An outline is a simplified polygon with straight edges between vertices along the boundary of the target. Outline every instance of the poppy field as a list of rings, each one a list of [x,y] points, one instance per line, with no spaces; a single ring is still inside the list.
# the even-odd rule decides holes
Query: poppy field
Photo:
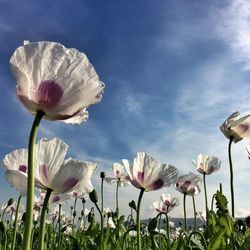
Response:
[[[222,184],[218,183],[218,191],[212,196],[212,204],[208,204],[207,189],[207,177],[219,171],[222,162],[216,157],[200,153],[193,162],[197,172],[180,175],[178,169],[172,165],[159,162],[146,152],[138,152],[133,159],[123,159],[112,164],[113,177],[106,176],[105,172],[100,172],[101,191],[97,192],[91,180],[94,173],[98,171],[97,163],[84,161],[73,158],[65,158],[69,146],[59,138],[43,138],[38,141],[39,125],[43,118],[52,122],[61,121],[69,124],[84,124],[88,119],[88,106],[101,102],[105,86],[85,54],[73,48],[68,49],[61,44],[53,42],[38,42],[30,43],[26,40],[23,45],[16,49],[10,60],[11,69],[17,83],[16,94],[21,103],[35,117],[31,128],[27,148],[16,149],[5,156],[2,160],[2,167],[7,180],[18,192],[18,200],[9,199],[6,204],[2,205],[0,227],[0,250],[29,249],[49,250],[58,249],[98,249],[103,250],[118,249],[164,249],[168,250],[187,249],[215,250],[220,249],[250,249],[250,219],[242,220],[235,218],[233,163],[231,152],[232,144],[249,137],[250,115],[239,118],[240,112],[235,112],[227,118],[220,128],[228,141],[228,157],[230,176],[230,197],[224,196]],[[165,192],[153,204],[157,216],[141,221],[141,203],[145,193],[173,186],[182,195],[183,201]],[[119,187],[131,184],[138,192],[138,200],[132,200],[128,205],[129,217],[120,213],[119,204]],[[115,207],[114,211],[104,207],[104,183],[112,184],[116,187]],[[184,223],[180,225],[174,225],[171,221],[171,212],[178,206],[182,206]],[[186,203],[186,196],[192,197],[193,217],[193,226],[187,226]],[[200,214],[196,209],[195,196],[201,192],[201,184],[204,191],[204,214]],[[203,220],[202,227],[198,226],[198,215]],[[86,207],[87,202],[92,205],[90,211]],[[74,204],[66,202],[73,197]],[[250,145],[246,149],[250,158]],[[80,204],[81,210],[76,208]]]

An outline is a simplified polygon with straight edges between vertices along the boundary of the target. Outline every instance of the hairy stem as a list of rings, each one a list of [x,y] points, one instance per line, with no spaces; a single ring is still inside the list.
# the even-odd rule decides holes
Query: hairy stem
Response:
[[[34,166],[35,158],[34,160],[36,138],[39,125],[41,120],[44,115],[44,111],[37,111],[31,130],[29,139],[28,154],[28,178],[27,193],[26,208],[25,225],[24,232],[22,249],[25,250],[30,250],[31,236],[33,221],[34,199],[35,184],[34,177]]]

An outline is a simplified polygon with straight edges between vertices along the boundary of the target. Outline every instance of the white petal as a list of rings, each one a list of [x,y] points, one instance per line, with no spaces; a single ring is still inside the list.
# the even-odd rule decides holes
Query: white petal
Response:
[[[91,192],[93,189],[90,178],[91,178],[96,168],[96,163],[77,161],[79,160],[68,158],[64,163],[57,174],[54,177],[51,188],[56,192],[61,193],[69,192],[75,189],[82,192],[87,193]]]
[[[124,166],[122,164],[118,163],[113,163],[112,168],[115,176],[118,177],[122,177],[124,174]]]
[[[20,196],[26,196],[27,194],[27,175],[24,174],[19,171],[13,170],[8,170],[5,172],[5,176],[8,181],[12,187],[13,186],[18,192],[19,190]]]
[[[36,156],[35,163],[36,161],[35,174],[35,178],[37,183],[39,182],[43,185],[48,188],[51,188],[52,182],[52,181],[62,165],[64,161],[64,160],[68,147],[64,142],[57,138],[51,139],[46,139],[44,138],[40,140],[36,146]]]
[[[88,119],[89,115],[87,111],[85,110],[87,109],[82,109],[82,110],[72,117],[61,121],[65,122],[63,123],[72,124],[80,124],[85,123]]]
[[[125,159],[122,159],[122,162],[128,174],[130,179],[134,178],[133,177],[133,168],[130,163],[129,160]]]
[[[18,149],[16,150],[15,150],[11,153],[5,156],[5,157],[3,160],[2,164],[6,169],[13,170],[19,170],[20,165],[21,166],[26,166],[27,168],[28,158],[28,150],[26,149]]]

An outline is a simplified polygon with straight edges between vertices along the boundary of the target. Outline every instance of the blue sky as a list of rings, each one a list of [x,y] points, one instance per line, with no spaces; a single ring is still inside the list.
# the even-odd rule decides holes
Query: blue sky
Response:
[[[98,162],[98,168],[93,180],[94,186],[99,189],[99,171],[106,171],[108,175],[112,175],[111,166],[113,162],[119,162],[122,158],[132,159],[138,150],[147,152],[160,161],[175,165],[182,175],[195,170],[192,161],[200,153],[205,153],[219,157],[222,161],[221,171],[207,178],[208,192],[210,196],[218,189],[219,183],[223,183],[225,193],[229,195],[229,171],[227,157],[227,140],[218,129],[230,113],[238,110],[243,114],[250,113],[249,79],[250,61],[250,5],[247,0],[215,1],[134,0],[120,1],[115,0],[99,1],[92,0],[30,1],[8,1],[2,0],[0,4],[0,93],[1,107],[0,154],[1,158],[15,149],[27,147],[29,132],[33,118],[17,100],[15,94],[15,80],[10,71],[9,60],[14,50],[22,44],[23,40],[38,41],[46,40],[59,42],[68,47],[76,48],[86,54],[94,66],[100,78],[106,85],[102,101],[88,109],[91,118],[84,124],[72,126],[57,122],[50,122],[43,120],[37,137],[59,137],[70,146],[68,155],[79,159]],[[235,163],[235,185],[236,215],[242,216],[250,215],[249,201],[247,194],[249,189],[250,163],[246,157],[245,148],[247,141],[243,141],[233,146],[233,156]],[[158,191],[144,194],[142,213],[144,217],[151,217],[155,213],[151,207],[152,202],[159,199],[160,194],[169,192],[183,199],[172,187]],[[5,202],[10,196],[17,198],[17,192],[9,186],[4,177],[4,171],[0,171],[1,190],[0,195],[0,203]],[[137,199],[138,190],[130,187],[121,189],[122,212],[126,212],[128,202],[132,199]],[[107,184],[105,188],[106,206],[114,207],[114,195],[115,187]],[[197,196],[198,210],[203,209],[203,193]],[[172,216],[182,216],[182,205],[171,214]],[[191,199],[188,216],[192,216]]]

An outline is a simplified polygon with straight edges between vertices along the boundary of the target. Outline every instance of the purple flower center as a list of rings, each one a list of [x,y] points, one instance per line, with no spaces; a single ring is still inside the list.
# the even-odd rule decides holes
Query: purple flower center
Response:
[[[19,167],[19,171],[26,173],[27,171],[27,166],[23,165],[20,165]]]
[[[45,80],[47,81],[43,81],[40,83],[36,92],[36,100],[38,103],[40,105],[45,108],[50,108],[48,109],[55,107],[60,100],[63,94],[63,91],[59,84],[54,81],[50,80]]]
[[[240,134],[242,134],[248,130],[248,126],[244,124],[239,124],[237,127],[237,132]]]
[[[153,183],[150,188],[150,190],[157,190],[163,187],[165,183],[164,182],[160,177],[159,179],[158,179],[154,182]]]
[[[52,200],[52,204],[54,202],[56,202],[60,200],[60,196],[54,196]]]
[[[63,193],[69,190],[77,184],[79,180],[73,177],[69,177],[64,183],[61,191]]]
[[[171,206],[171,202],[169,200],[165,200],[164,203],[167,207],[170,207]]]
[[[144,181],[144,172],[139,171],[137,174],[137,178],[140,183],[143,183]]]
[[[47,165],[43,164],[45,165],[42,165],[42,171],[43,175],[47,181],[48,177],[48,169]]]

